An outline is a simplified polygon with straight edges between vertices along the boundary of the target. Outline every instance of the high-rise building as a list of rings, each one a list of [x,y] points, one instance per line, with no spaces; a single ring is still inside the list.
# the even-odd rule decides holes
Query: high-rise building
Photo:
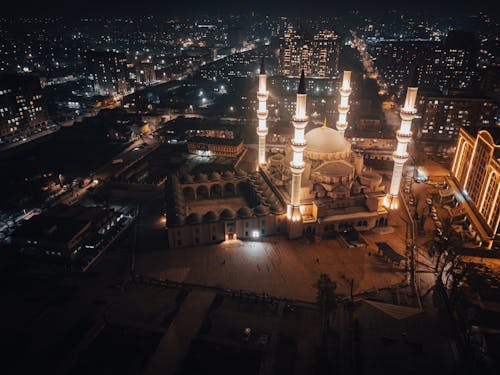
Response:
[[[299,35],[291,24],[287,23],[284,29],[284,33],[280,40],[280,66],[281,74],[287,76],[294,76],[298,77],[302,69],[307,76],[327,78],[336,76],[338,72],[339,54],[339,47],[338,38],[333,31],[325,29],[319,32],[311,39],[306,38],[302,35]]]
[[[331,77],[337,75],[339,66],[339,47],[338,38],[332,31],[325,29],[316,34],[313,39],[313,61],[317,76],[322,77]]]
[[[280,66],[281,74],[287,76],[298,76],[300,69],[300,59],[301,39],[294,28],[290,23],[287,23],[285,27],[283,35],[280,39]]]
[[[234,48],[238,48],[242,46],[245,41],[245,33],[243,28],[239,26],[232,26],[228,28],[227,33],[227,47]]]
[[[402,93],[404,89],[413,65],[419,66],[419,86],[426,87],[437,87],[438,82],[435,76],[436,68],[439,64],[439,58],[441,51],[441,43],[437,41],[407,40],[384,40],[375,40],[368,43],[368,47],[370,54],[374,57],[376,66],[381,73],[385,83],[389,86],[389,92]]]
[[[390,92],[401,94],[404,89],[404,83],[408,78],[413,65],[418,67],[417,75],[419,87],[424,90],[431,89],[447,92],[453,90],[473,87],[477,80],[478,72],[477,68],[478,44],[473,34],[461,31],[451,31],[444,41],[424,40],[400,40],[376,39],[368,42],[369,51]]]
[[[94,92],[103,95],[125,94],[128,90],[126,58],[124,54],[111,52],[91,51],[87,51],[85,55],[85,63],[84,65],[86,76],[89,82],[89,85]]]
[[[463,88],[467,88],[472,86],[477,78],[477,61],[479,46],[477,41],[473,33],[454,30],[449,33],[444,42],[441,60],[442,73],[441,78],[441,84],[442,90],[447,91],[451,89]]]
[[[484,69],[481,75],[480,89],[486,96],[494,98],[498,102],[500,102],[500,65],[498,66],[492,66],[486,69]]]
[[[39,78],[35,76],[15,74],[2,74],[0,77],[0,141],[4,138],[21,132],[30,128],[35,128],[42,125],[46,125],[48,120],[46,112]]]
[[[142,61],[136,64],[136,81],[143,84],[148,85],[152,84],[156,79],[155,68],[154,70],[154,65],[152,62],[148,61]]]
[[[495,126],[495,115],[498,109],[498,104],[492,100],[483,98],[455,97],[443,96],[426,96],[421,99],[422,117],[422,124],[419,135],[423,138],[428,138],[446,140],[455,140],[461,128],[469,129],[472,128],[487,128]]]
[[[476,138],[461,128],[459,134],[456,151],[451,170],[455,183],[461,191],[465,199],[462,204],[470,224],[487,248],[491,248],[493,241],[499,239],[500,209],[500,145],[496,144],[490,132],[484,130],[478,131]]]

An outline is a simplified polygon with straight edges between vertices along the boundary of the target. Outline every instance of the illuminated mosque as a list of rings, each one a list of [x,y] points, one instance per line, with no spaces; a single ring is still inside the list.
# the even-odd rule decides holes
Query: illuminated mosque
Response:
[[[300,79],[297,100],[296,111],[293,121],[295,132],[292,142],[286,147],[285,154],[277,154],[270,156],[260,168],[276,188],[287,206],[288,232],[289,238],[297,238],[305,234],[324,234],[330,232],[341,232],[349,230],[363,231],[387,224],[387,211],[383,204],[385,196],[381,175],[365,167],[363,157],[352,151],[350,142],[345,138],[344,134],[347,127],[348,99],[351,92],[350,84],[351,72],[346,70],[340,90],[339,118],[335,128],[329,127],[325,119],[322,127],[317,127],[305,132],[308,121],[306,106],[305,78],[303,72]]]
[[[292,121],[294,128],[294,137],[283,154],[266,155],[267,119],[267,77],[262,63],[259,78],[257,118],[258,152],[257,171],[249,173],[239,170],[232,172],[191,175],[174,176],[169,182],[168,193],[173,203],[167,213],[167,225],[170,248],[221,242],[227,240],[253,238],[277,234],[286,234],[291,240],[305,236],[319,236],[350,231],[360,232],[387,226],[389,209],[397,208],[403,166],[408,156],[406,148],[411,136],[410,128],[415,112],[416,87],[408,88],[405,106],[401,111],[402,125],[397,134],[398,147],[393,156],[395,162],[392,183],[386,196],[381,174],[364,166],[363,157],[351,150],[351,144],[345,137],[349,104],[351,72],[345,70],[340,90],[339,116],[334,128],[325,121],[322,126],[305,131],[309,121],[306,111],[307,98],[304,71],[301,76],[297,94],[295,114]]]

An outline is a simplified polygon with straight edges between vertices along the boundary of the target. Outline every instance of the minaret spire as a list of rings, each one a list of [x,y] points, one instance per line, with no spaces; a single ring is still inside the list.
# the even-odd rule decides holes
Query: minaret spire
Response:
[[[398,142],[396,151],[393,154],[394,165],[393,172],[389,194],[387,195],[384,203],[387,208],[393,209],[397,209],[399,205],[399,200],[398,198],[404,165],[408,158],[407,146],[411,139],[412,135],[411,128],[412,120],[414,119],[417,112],[415,106],[418,88],[416,73],[416,69],[414,68],[411,73],[406,95],[404,107],[400,110],[401,122],[400,128],[396,135]]]
[[[350,86],[351,76],[352,71],[344,71],[342,85],[339,90],[341,97],[340,103],[338,106],[339,118],[336,125],[337,130],[344,136],[346,130],[348,125],[347,120],[347,114],[350,108],[349,103],[349,97],[352,91]]]
[[[257,132],[259,140],[258,149],[258,166],[263,166],[266,162],[266,135],[268,134],[267,121],[268,114],[267,105],[268,92],[267,89],[267,77],[264,62],[264,58],[262,58],[259,77],[259,86],[257,96],[259,103],[257,114],[258,120],[258,125]]]
[[[301,75],[298,88],[298,94],[306,94],[306,90],[305,77],[304,69],[302,69],[301,74]]]
[[[302,216],[300,211],[301,191],[301,176],[305,168],[305,164],[303,160],[303,154],[306,144],[304,133],[305,128],[308,122],[308,117],[306,114],[306,102],[307,98],[305,77],[304,70],[302,70],[297,94],[295,115],[292,122],[294,127],[294,137],[291,143],[293,154],[293,158],[290,164],[290,169],[292,174],[292,178],[290,200],[290,204],[288,208],[289,230],[289,238],[296,238],[302,236]]]

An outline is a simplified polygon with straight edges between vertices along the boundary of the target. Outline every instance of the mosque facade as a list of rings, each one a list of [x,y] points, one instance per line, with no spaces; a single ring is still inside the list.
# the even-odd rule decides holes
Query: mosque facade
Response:
[[[308,123],[306,108],[305,78],[302,74],[297,95],[296,112],[292,122],[295,130],[294,137],[283,154],[267,155],[265,141],[267,132],[266,119],[267,115],[266,102],[267,98],[265,69],[262,65],[259,81],[258,97],[259,101],[257,133],[259,137],[257,171],[250,173],[239,170],[220,173],[174,176],[169,183],[169,198],[173,203],[167,211],[167,225],[170,248],[215,243],[235,239],[252,239],[270,235],[283,234],[292,239],[308,236],[320,236],[351,231],[363,232],[387,225],[388,211],[384,205],[385,191],[381,174],[366,167],[362,156],[352,150],[351,143],[343,136],[347,125],[348,99],[350,92],[350,72],[345,73],[341,89],[341,102],[339,106],[339,120],[335,129],[325,121],[322,126],[306,130]]]

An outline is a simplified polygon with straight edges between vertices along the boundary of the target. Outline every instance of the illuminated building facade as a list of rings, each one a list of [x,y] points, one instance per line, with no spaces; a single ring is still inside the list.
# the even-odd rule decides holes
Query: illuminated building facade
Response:
[[[290,23],[286,23],[282,37],[280,39],[280,66],[281,74],[287,76],[298,76],[300,67],[300,59],[301,39],[294,28]]]
[[[226,240],[245,239],[255,239],[259,237],[286,232],[286,211],[280,200],[272,190],[269,184],[262,176],[260,172],[247,173],[241,170],[233,171],[227,170],[223,173],[213,172],[208,175],[201,173],[195,175],[187,174],[169,177],[167,189],[170,197],[167,207],[167,224],[169,248],[176,248],[221,242]]]
[[[470,129],[473,128],[486,128],[495,126],[495,115],[498,109],[498,104],[491,99],[459,97],[428,96],[421,99],[422,117],[422,126],[420,130],[420,134],[422,138],[449,140],[455,140],[458,135],[460,128]]]
[[[35,128],[47,124],[48,120],[39,79],[34,76],[14,74],[2,74],[0,77],[0,140],[6,137],[15,135],[30,128]]]
[[[332,31],[325,29],[315,35],[312,43],[313,49],[312,53],[314,65],[316,72],[315,76],[322,77],[332,77],[337,75],[339,66],[339,47],[338,38]]]
[[[452,165],[451,172],[454,179],[465,198],[469,210],[466,210],[468,217],[487,248],[491,248],[493,241],[499,237],[500,209],[500,145],[496,144],[488,131],[480,130],[475,138],[466,131],[461,129],[459,133],[456,152]]]
[[[89,85],[94,92],[101,95],[109,95],[124,94],[128,91],[127,70],[125,55],[113,52],[87,51],[85,57],[85,62],[84,67],[86,76],[89,82]]]
[[[442,71],[441,78],[441,86],[442,90],[446,91],[451,89],[464,88],[470,87],[476,79],[477,73],[477,61],[479,45],[473,33],[454,30],[449,32],[443,46],[443,53],[441,57],[441,67]]]
[[[381,73],[390,93],[404,93],[405,85],[410,74],[412,65],[417,64],[419,68],[418,71],[418,82],[420,87],[438,89],[440,84],[441,74],[442,43],[437,41],[425,40],[403,40],[385,39],[381,38],[370,41],[367,45],[371,56],[375,58],[375,63],[377,68]]]
[[[244,145],[241,138],[228,139],[222,138],[206,137],[196,136],[189,139],[187,143],[189,153],[204,156],[220,156],[230,158],[237,158],[244,150]]]
[[[258,107],[257,115],[258,119],[258,123],[257,134],[259,139],[258,142],[258,165],[263,165],[266,161],[266,137],[268,133],[267,125],[266,123],[268,114],[266,102],[268,97],[267,84],[267,77],[264,64],[264,60],[262,60],[259,77],[259,86],[257,94],[258,102],[259,102]]]
[[[300,36],[291,24],[287,23],[284,29],[284,33],[280,40],[280,70],[282,75],[298,77],[302,69],[307,76],[318,78],[325,78],[334,77],[338,74],[339,54],[339,43],[337,35],[332,31],[325,29],[317,33],[310,39],[305,39],[301,34]]]
[[[278,153],[270,156],[262,172],[275,188],[278,194],[287,205],[288,237],[293,239],[306,235],[322,235],[330,233],[348,231],[364,231],[387,225],[387,212],[383,205],[384,195],[381,175],[370,169],[365,168],[362,155],[352,151],[350,142],[344,137],[344,133],[328,126],[326,118],[322,126],[313,128],[304,133],[308,120],[306,112],[306,81],[301,77],[293,121],[295,132],[291,143],[286,147],[284,154]],[[346,81],[346,87],[350,82]],[[347,73],[346,78],[351,76]]]
[[[415,106],[418,88],[414,76],[413,76],[408,87],[404,107],[400,110],[401,121],[401,125],[396,137],[398,141],[397,148],[393,155],[394,165],[390,189],[389,193],[386,197],[385,206],[391,209],[397,209],[399,205],[399,194],[404,165],[408,158],[407,146],[411,140],[412,134],[411,130],[412,120],[414,119],[417,112]]]
[[[293,139],[284,148],[284,152],[271,152],[256,172],[248,173],[241,170],[227,171],[220,173],[174,176],[169,181],[168,196],[172,197],[170,206],[167,210],[167,224],[170,247],[180,247],[208,243],[214,243],[237,238],[252,238],[276,234],[285,234],[291,239],[314,235],[322,236],[340,232],[376,230],[387,225],[388,212],[384,205],[385,189],[381,175],[372,169],[365,167],[363,156],[352,150],[351,145],[342,132],[328,125],[327,120],[319,128],[309,123],[305,75],[301,73],[293,119],[294,133]],[[309,131],[305,131],[308,126],[312,127]]]
[[[476,82],[479,71],[477,65],[479,45],[473,33],[455,30],[451,30],[444,41],[415,39],[401,40],[378,38],[372,38],[368,43],[369,54],[374,57],[376,65],[388,86],[389,92],[402,94],[404,89],[404,83],[410,75],[412,65],[418,65],[418,83],[420,88],[439,90],[446,93],[451,90],[469,88]]]

